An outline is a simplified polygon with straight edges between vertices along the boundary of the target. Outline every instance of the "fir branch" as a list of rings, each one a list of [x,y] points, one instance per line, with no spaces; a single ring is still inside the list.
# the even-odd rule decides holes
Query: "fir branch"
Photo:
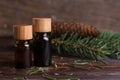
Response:
[[[67,55],[80,57],[85,58],[91,59],[100,60],[107,56],[108,56],[112,57],[110,56],[114,55],[114,58],[119,59],[120,59],[120,34],[106,31],[102,31],[104,32],[101,32],[100,36],[96,37],[98,38],[93,38],[89,37],[85,38],[79,37],[78,39],[78,34],[71,33],[71,36],[69,37],[67,37],[67,33],[62,35],[61,37],[57,38],[52,40],[52,44],[53,44],[55,49],[56,49],[59,54],[62,54]]]
[[[70,55],[70,56],[77,56],[77,57],[88,58],[88,59],[95,59],[95,60],[99,60],[103,58],[105,51],[101,49],[99,49],[95,47],[91,47],[92,44],[91,43],[92,38],[89,37],[89,38],[85,38],[83,39],[80,37],[79,39],[78,36],[77,36],[78,34],[75,34],[73,33],[73,34],[71,34],[71,36],[69,38],[66,39],[67,33],[62,36],[60,38],[57,39],[54,39],[52,40],[52,44],[56,46],[56,48],[59,54],[60,54],[62,53],[66,55]],[[90,43],[91,45],[88,46],[87,44]],[[94,43],[94,41],[92,43]],[[102,46],[102,47],[104,47]]]
[[[91,48],[84,45],[82,45],[70,42],[62,41],[55,39],[53,39],[52,42],[52,44],[56,44],[56,43],[60,45],[69,46],[74,46],[76,48],[85,48],[89,50],[94,51],[98,53],[104,53],[99,49]]]

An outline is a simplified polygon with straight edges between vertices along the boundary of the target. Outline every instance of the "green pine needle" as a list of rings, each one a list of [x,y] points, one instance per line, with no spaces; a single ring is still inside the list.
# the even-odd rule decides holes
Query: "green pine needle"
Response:
[[[12,80],[28,80],[26,78],[22,77],[17,77]]]
[[[28,73],[26,74],[30,75],[35,74],[39,72],[43,72],[48,70],[48,68],[36,67],[37,68],[32,68],[26,72]]]
[[[52,42],[53,46],[54,44],[54,48],[57,52],[57,53],[66,55],[79,57],[84,58],[97,60],[101,60],[108,56],[113,58],[120,59],[120,34],[106,31],[102,31],[104,32],[100,32],[102,33],[96,38],[89,37],[85,38],[79,37],[78,39],[78,34],[71,33],[71,36],[70,37],[66,36],[68,35],[67,33],[62,35],[61,37],[53,39]]]

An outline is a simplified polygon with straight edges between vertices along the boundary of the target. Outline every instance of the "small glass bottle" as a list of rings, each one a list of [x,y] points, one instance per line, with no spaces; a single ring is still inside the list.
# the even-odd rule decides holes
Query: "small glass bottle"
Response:
[[[32,63],[32,53],[30,43],[31,38],[32,40],[32,25],[14,25],[14,29],[13,27],[14,31],[14,35],[15,43],[15,68],[27,68],[31,67]]]
[[[33,49],[34,55],[34,66],[45,67],[50,66],[52,61],[51,60],[51,41],[50,37],[51,31],[51,18],[33,18],[33,27],[35,35],[34,33],[34,39],[33,43],[34,43]]]

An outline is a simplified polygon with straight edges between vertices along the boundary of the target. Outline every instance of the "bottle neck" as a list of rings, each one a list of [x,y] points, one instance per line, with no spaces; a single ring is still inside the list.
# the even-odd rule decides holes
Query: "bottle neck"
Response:
[[[50,35],[52,33],[50,32],[34,32],[35,34],[40,35],[46,34]]]
[[[52,32],[35,32],[34,36],[37,37],[49,37],[50,39],[51,33]]]
[[[16,45],[18,45],[28,47],[29,47],[30,43],[30,40],[17,40],[15,41]]]

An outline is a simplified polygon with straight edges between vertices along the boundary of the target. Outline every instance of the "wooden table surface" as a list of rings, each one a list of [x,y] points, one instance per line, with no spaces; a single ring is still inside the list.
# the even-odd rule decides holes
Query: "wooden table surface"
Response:
[[[14,80],[14,78],[23,77],[27,79],[25,80],[50,80],[45,77],[45,76],[49,77],[53,77],[57,79],[55,80],[64,79],[73,78],[77,78],[81,80],[120,80],[120,61],[118,60],[108,59],[104,60],[106,64],[105,64],[98,62],[93,61],[89,61],[89,64],[81,65],[78,64],[72,65],[75,61],[79,61],[80,60],[79,58],[65,57],[61,57],[57,56],[53,57],[54,65],[43,69],[45,69],[45,71],[40,71],[30,75],[28,72],[29,71],[33,69],[34,68],[24,69],[15,69],[14,66],[14,49],[13,47],[14,43],[12,38],[10,37],[1,37],[0,40],[0,80]]]

